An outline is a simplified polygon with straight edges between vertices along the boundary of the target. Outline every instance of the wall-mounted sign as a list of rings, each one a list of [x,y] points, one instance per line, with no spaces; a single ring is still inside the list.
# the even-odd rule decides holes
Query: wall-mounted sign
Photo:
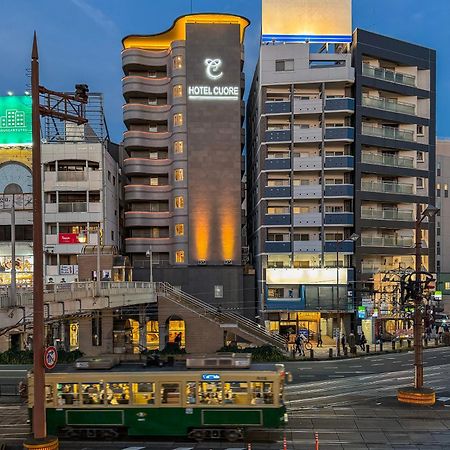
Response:
[[[30,96],[9,96],[5,97],[0,97],[0,146],[19,146],[24,145],[28,146],[32,145],[32,119],[31,115],[32,109],[32,102]]]
[[[220,375],[218,374],[202,374],[202,380],[207,381],[216,381],[220,380]]]
[[[362,319],[366,319],[366,307],[364,306],[358,306],[358,318]]]
[[[80,243],[78,237],[80,236],[76,233],[59,233],[58,238],[59,245],[60,244],[76,244]]]

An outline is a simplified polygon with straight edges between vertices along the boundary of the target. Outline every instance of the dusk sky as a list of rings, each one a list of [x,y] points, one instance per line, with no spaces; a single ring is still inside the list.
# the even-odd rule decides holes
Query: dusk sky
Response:
[[[175,18],[191,11],[191,0],[0,0],[0,13],[3,20],[0,29],[0,58],[2,69],[0,73],[0,95],[5,95],[10,90],[19,95],[29,88],[26,73],[29,62],[33,30],[37,30],[41,65],[41,83],[53,90],[72,90],[75,83],[87,83],[92,92],[104,92],[106,117],[111,137],[115,142],[120,142],[124,128],[122,123],[121,66],[121,39],[128,34],[149,34],[163,31],[171,26]],[[436,49],[438,61],[437,72],[437,131],[439,137],[450,137],[450,2],[445,0],[353,0],[353,28],[358,27]],[[253,22],[247,32],[245,44],[247,80],[251,80],[257,57],[261,17],[260,0],[193,0],[193,12],[225,12],[244,15]]]

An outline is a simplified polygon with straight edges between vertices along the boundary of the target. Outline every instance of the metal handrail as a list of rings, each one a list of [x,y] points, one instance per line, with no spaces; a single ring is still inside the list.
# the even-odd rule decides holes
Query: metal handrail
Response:
[[[176,289],[168,283],[160,282],[157,285],[157,293],[175,296],[175,301],[182,304],[197,313],[201,311],[204,316],[210,315],[215,323],[224,323],[228,321],[236,323],[241,330],[249,334],[257,335],[260,339],[271,342],[284,349],[285,347],[285,340],[280,336],[273,335],[267,330],[251,320],[237,314],[225,311],[219,311],[219,309],[202,301],[195,297],[182,291]],[[211,317],[206,318],[211,319]]]

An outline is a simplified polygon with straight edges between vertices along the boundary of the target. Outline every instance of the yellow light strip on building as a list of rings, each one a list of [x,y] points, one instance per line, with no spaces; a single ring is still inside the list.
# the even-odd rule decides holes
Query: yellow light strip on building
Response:
[[[179,40],[186,40],[186,24],[190,23],[209,24],[235,24],[240,26],[240,41],[243,42],[244,38],[245,30],[249,25],[250,21],[242,16],[227,14],[212,14],[207,13],[203,14],[197,14],[182,16],[175,20],[171,28],[161,33],[150,35],[132,35],[125,37],[122,41],[124,49],[137,48],[152,50],[159,50],[168,49],[173,42]]]

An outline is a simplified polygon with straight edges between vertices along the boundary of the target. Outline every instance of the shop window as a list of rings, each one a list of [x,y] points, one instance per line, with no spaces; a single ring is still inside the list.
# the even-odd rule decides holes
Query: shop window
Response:
[[[174,174],[175,181],[183,181],[184,177],[184,173],[183,169],[175,169]]]
[[[284,289],[282,288],[269,288],[268,291],[268,297],[271,298],[283,298],[284,296]]]
[[[88,383],[86,384],[81,384],[82,398],[82,403],[85,405],[90,404],[88,405],[103,404],[102,397],[102,385],[99,383]]]
[[[174,153],[179,154],[183,153],[184,149],[184,145],[183,141],[175,141],[174,144]]]
[[[175,199],[175,208],[180,209],[184,208],[184,200],[183,196],[176,196]]]
[[[58,406],[69,405],[79,405],[79,388],[78,383],[65,383],[63,384],[57,384],[57,402]]]
[[[176,69],[182,69],[183,67],[183,57],[180,55],[178,55],[173,57],[173,68]]]
[[[104,393],[107,404],[112,405],[124,405],[130,403],[130,393],[129,384],[126,382],[110,382],[106,383],[106,387]]]
[[[184,236],[184,224],[176,224],[175,227],[175,235],[178,236]]]
[[[445,290],[450,290],[450,282],[445,282],[444,287]]]
[[[173,123],[174,127],[182,126],[183,124],[183,114],[181,113],[177,113],[173,115]]]
[[[161,404],[167,404],[174,405],[180,403],[180,385],[177,383],[161,383]]]
[[[184,263],[185,261],[185,254],[183,250],[178,250],[176,253],[176,263]]]
[[[179,85],[175,85],[173,88],[173,97],[182,97],[183,95],[183,87],[180,83]]]
[[[147,382],[143,383],[132,383],[133,400],[135,404],[140,404],[144,405],[149,404],[155,404],[155,383],[151,382]]]
[[[222,382],[200,382],[199,385],[199,404],[216,405],[222,405]]]
[[[252,405],[273,404],[273,382],[250,382],[251,389],[251,393],[252,397],[251,402]]]
[[[197,392],[196,386],[196,382],[187,382],[186,385],[186,404],[188,405],[192,405],[196,403],[196,390]]]
[[[229,382],[224,382],[224,404],[237,404],[239,405],[248,404],[249,402],[248,383],[241,381],[233,381]]]

